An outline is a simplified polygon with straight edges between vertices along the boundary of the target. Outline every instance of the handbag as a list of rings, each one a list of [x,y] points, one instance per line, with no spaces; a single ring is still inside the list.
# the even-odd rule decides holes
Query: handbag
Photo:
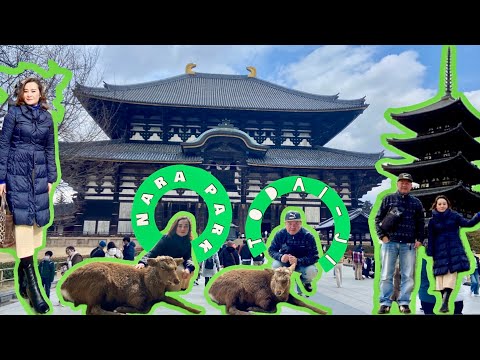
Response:
[[[0,198],[0,248],[9,248],[15,246],[15,240],[14,225],[13,216],[10,211],[6,199],[5,193],[4,192]]]

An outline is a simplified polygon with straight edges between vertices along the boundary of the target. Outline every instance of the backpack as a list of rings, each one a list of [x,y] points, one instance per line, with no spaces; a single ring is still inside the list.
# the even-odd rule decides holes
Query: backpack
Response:
[[[214,261],[212,257],[211,257],[205,260],[205,269],[213,269],[214,267]]]

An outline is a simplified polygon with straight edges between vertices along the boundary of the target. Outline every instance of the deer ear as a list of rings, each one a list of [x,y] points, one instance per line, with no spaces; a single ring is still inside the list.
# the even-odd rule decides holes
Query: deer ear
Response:
[[[159,257],[155,258],[148,258],[147,261],[148,266],[154,266],[158,263],[159,259]]]
[[[177,266],[183,264],[184,260],[183,258],[174,258],[175,263],[176,261]]]

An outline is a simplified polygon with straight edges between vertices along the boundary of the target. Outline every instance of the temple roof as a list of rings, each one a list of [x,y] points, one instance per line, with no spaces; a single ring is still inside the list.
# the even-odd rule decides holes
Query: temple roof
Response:
[[[59,143],[60,149],[60,156],[66,159],[71,158],[77,160],[132,162],[198,164],[203,162],[202,156],[188,156],[182,153],[182,145],[171,144],[136,142],[126,143],[119,140],[89,142],[87,147],[84,143]],[[376,161],[383,157],[383,152],[377,153],[363,153],[340,150],[323,147],[311,148],[294,147],[278,149],[269,148],[264,157],[260,158],[252,156],[248,158],[247,163],[253,166],[287,167],[306,168],[347,169],[374,169]]]
[[[127,144],[121,140],[108,140],[104,141],[89,142],[87,147],[85,143],[59,142],[61,157],[86,160],[103,161],[136,162],[176,163],[189,164],[198,163],[202,163],[202,157],[198,156],[187,156],[183,154],[180,145],[172,144],[153,143],[149,144],[132,142]]]
[[[89,87],[77,84],[75,90],[75,96],[101,99],[125,103],[171,106],[255,110],[282,111],[310,111],[314,112],[329,111],[340,111],[366,109],[365,98],[350,100],[340,100],[337,95],[318,95],[291,89],[271,83],[267,81],[245,75],[233,75],[197,73],[193,74],[185,74],[161,80],[137,84],[125,85],[114,85],[105,83],[104,88]]]
[[[336,168],[347,169],[370,168],[375,166],[376,161],[383,157],[383,152],[377,153],[366,153],[354,152],[323,147],[314,149],[308,148],[294,147],[290,148],[274,149],[269,149],[263,158],[253,158],[249,159],[250,165],[280,167],[311,167],[331,169]]]
[[[449,149],[458,151],[459,149],[465,157],[471,161],[480,159],[480,143],[470,136],[465,130],[461,122],[457,126],[447,131],[426,135],[408,139],[387,139],[389,144],[405,152],[418,158],[420,158],[424,156],[426,152],[434,153],[437,150]]]
[[[183,151],[187,154],[195,153],[200,149],[211,139],[216,137],[235,138],[241,139],[250,152],[251,153],[259,154],[260,156],[266,152],[269,146],[259,144],[256,140],[243,131],[233,127],[228,120],[224,120],[218,127],[203,132],[198,138],[193,141],[187,142],[183,142],[181,145]]]

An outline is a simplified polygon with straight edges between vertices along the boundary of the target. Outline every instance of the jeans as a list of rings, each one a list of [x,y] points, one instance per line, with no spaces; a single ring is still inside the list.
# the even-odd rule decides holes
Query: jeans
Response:
[[[414,275],[416,255],[416,251],[413,243],[408,243],[388,242],[381,245],[381,270],[380,293],[380,305],[391,306],[392,302],[391,297],[393,293],[393,275],[398,257],[401,277],[400,292],[397,301],[398,305],[409,305],[412,292],[414,287]]]
[[[478,269],[474,269],[476,270],[471,274],[470,278],[471,282],[471,292],[478,295],[479,293],[479,276]]]
[[[301,273],[300,278],[302,282],[302,284],[311,283],[312,281],[318,273],[318,270],[314,263],[313,265],[303,266],[297,265],[295,269],[295,271]],[[273,260],[272,267],[274,269],[284,266],[288,267],[291,264],[287,263],[283,263],[277,260]],[[298,285],[297,286],[297,292],[300,292]]]

